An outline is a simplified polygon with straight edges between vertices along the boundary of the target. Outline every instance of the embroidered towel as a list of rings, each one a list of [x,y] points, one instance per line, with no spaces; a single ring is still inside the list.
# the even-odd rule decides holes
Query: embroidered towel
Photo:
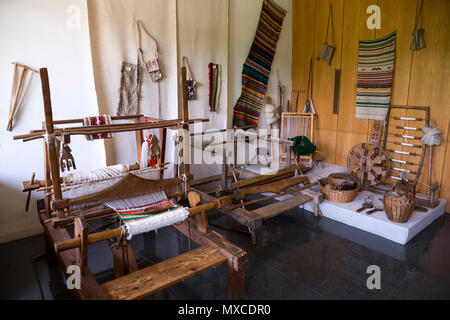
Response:
[[[361,119],[380,120],[384,121],[389,110],[393,76],[396,46],[396,30],[390,34],[382,38],[359,42],[358,78],[357,82],[356,111],[356,118]]]

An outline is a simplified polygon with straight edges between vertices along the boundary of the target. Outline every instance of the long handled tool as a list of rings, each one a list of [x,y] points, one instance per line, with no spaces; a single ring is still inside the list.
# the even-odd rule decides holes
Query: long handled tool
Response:
[[[32,79],[32,73],[26,80],[26,72],[38,73],[37,71],[27,66],[17,63],[13,62],[14,68],[13,77],[12,94],[11,92],[10,110],[8,119],[7,130],[12,132],[12,125],[14,116],[19,108],[27,91]],[[20,69],[18,79],[16,83],[16,73],[17,69]]]

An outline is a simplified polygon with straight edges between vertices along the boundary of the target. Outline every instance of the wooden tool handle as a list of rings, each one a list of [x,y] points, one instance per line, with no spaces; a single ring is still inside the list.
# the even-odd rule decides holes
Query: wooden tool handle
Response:
[[[28,192],[26,204],[26,208],[25,209],[27,213],[29,209],[30,200],[31,198],[31,190]],[[31,186],[34,182],[35,177],[36,173],[34,172],[33,172],[30,180],[30,184]]]

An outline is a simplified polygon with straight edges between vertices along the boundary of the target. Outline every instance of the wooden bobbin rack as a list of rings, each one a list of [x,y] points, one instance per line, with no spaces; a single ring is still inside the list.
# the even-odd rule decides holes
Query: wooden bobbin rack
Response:
[[[382,146],[391,158],[391,169],[388,176],[392,182],[397,181],[406,180],[412,183],[415,187],[419,180],[423,165],[426,153],[426,146],[419,142],[423,135],[421,128],[428,126],[430,115],[430,108],[417,106],[391,106],[387,118],[384,133],[383,145]]]

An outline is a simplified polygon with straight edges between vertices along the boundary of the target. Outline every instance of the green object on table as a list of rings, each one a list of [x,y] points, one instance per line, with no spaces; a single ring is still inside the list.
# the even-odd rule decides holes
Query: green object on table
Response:
[[[316,152],[316,145],[313,144],[307,137],[303,136],[296,136],[298,137],[291,138],[288,140],[294,141],[294,145],[292,149],[293,153],[297,155],[304,156],[306,156],[312,154],[315,150]]]

